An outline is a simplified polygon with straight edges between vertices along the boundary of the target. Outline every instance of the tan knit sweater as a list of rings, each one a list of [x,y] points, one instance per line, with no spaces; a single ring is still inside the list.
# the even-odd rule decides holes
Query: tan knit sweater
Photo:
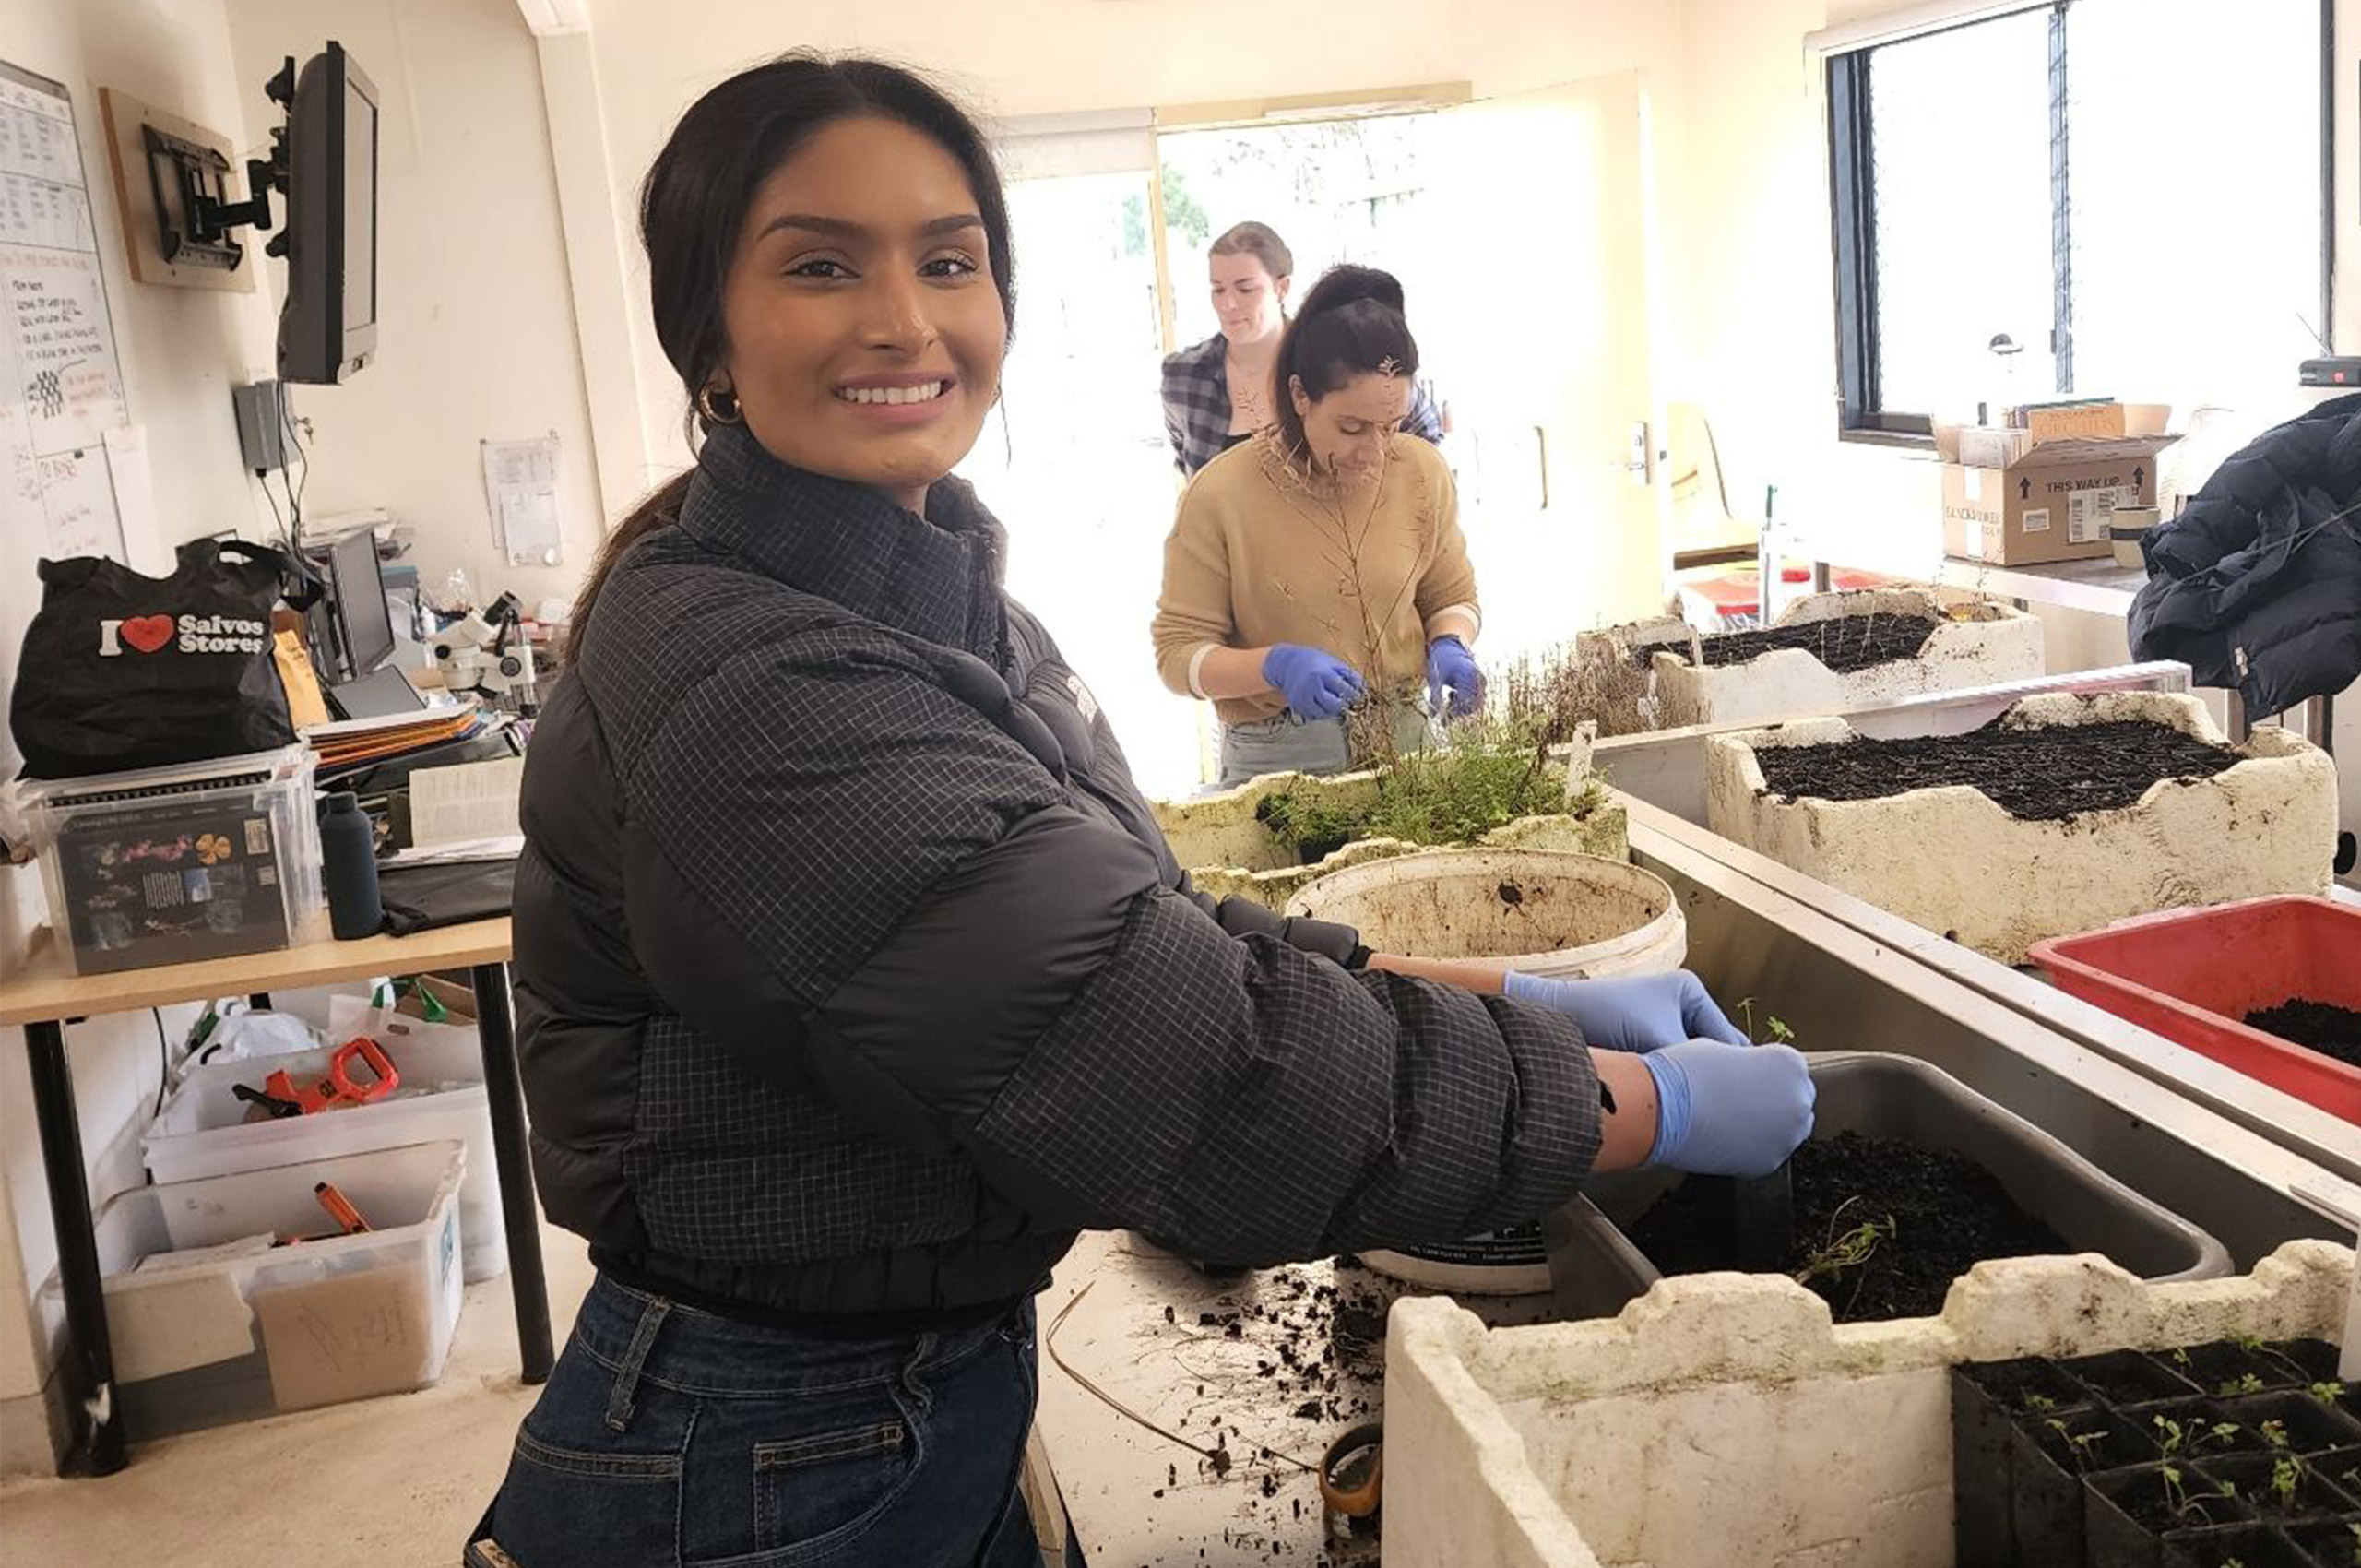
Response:
[[[1290,642],[1322,647],[1352,664],[1373,689],[1397,690],[1423,681],[1429,628],[1438,614],[1455,608],[1477,615],[1477,588],[1458,520],[1453,479],[1435,446],[1416,436],[1395,435],[1380,479],[1353,488],[1307,476],[1283,457],[1273,432],[1265,432],[1213,459],[1185,490],[1166,548],[1164,579],[1152,633],[1160,677],[1177,694],[1204,695],[1193,683],[1204,652],[1218,647],[1252,647]],[[1270,692],[1216,702],[1225,723],[1249,722],[1284,711],[1285,697]]]

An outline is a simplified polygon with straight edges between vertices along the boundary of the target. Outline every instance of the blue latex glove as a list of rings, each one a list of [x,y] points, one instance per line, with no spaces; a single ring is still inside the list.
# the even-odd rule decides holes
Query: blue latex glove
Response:
[[[1450,692],[1449,718],[1466,717],[1480,706],[1484,693],[1484,679],[1465,645],[1456,634],[1437,637],[1429,644],[1427,664],[1430,712],[1437,717],[1444,717],[1444,690]]]
[[[1646,1164],[1698,1174],[1753,1177],[1771,1173],[1811,1134],[1815,1091],[1802,1055],[1782,1045],[1738,1046],[1699,1039],[1670,1045],[1641,1057],[1655,1084],[1659,1102],[1656,1138]]]
[[[1287,698],[1288,707],[1305,719],[1327,719],[1341,714],[1362,691],[1361,680],[1350,665],[1324,650],[1301,645],[1279,644],[1270,648],[1262,666],[1263,678]]]
[[[1681,969],[1673,973],[1588,980],[1558,980],[1511,971],[1504,979],[1503,992],[1511,999],[1548,1008],[1572,1018],[1591,1046],[1643,1054],[1687,1039],[1704,1039],[1742,1046],[1751,1043],[1728,1020],[1694,974]]]

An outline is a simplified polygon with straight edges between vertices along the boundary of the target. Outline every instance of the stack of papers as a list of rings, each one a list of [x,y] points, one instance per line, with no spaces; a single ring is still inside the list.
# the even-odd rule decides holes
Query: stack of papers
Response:
[[[481,711],[469,701],[448,707],[307,727],[301,731],[302,739],[317,754],[322,773],[397,755],[429,746],[469,738],[482,731],[487,722]]]

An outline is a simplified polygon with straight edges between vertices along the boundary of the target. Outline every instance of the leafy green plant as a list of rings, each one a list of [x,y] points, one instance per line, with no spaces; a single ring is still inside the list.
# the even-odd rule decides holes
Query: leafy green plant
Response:
[[[2024,1402],[2026,1409],[2035,1412],[2044,1412],[2055,1409],[2058,1402],[2047,1396],[2035,1392],[2024,1395]]]
[[[2210,1446],[2227,1447],[2235,1439],[2240,1429],[2236,1423],[2193,1420],[2186,1422],[2157,1414],[2152,1420],[2158,1432],[2161,1456],[2166,1460],[2184,1455],[2194,1457]]]
[[[2339,1405],[2345,1392],[2344,1384],[2337,1381],[2318,1381],[2308,1384],[2308,1392],[2315,1400],[2326,1407],[2333,1408]]]
[[[2078,1473],[2086,1473],[2095,1467],[2097,1446],[2105,1441],[2106,1433],[2102,1431],[2077,1432],[2070,1430],[2068,1422],[2053,1417],[2044,1424],[2055,1431],[2067,1445]]]
[[[2191,1496],[2187,1491],[2180,1467],[2168,1463],[2161,1467],[2162,1481],[2167,1503],[2177,1518],[2188,1518],[2193,1515],[2202,1522],[2211,1522],[2202,1506],[2204,1499],[2213,1495],[2233,1500],[2237,1495],[2235,1484],[2226,1480],[2216,1483],[2213,1490]]]
[[[1896,1239],[1898,1225],[1890,1214],[1880,1220],[1866,1222],[1833,1238],[1824,1245],[1808,1255],[1802,1267],[1792,1277],[1801,1285],[1819,1277],[1833,1277],[1865,1265],[1882,1245]]]
[[[2293,1511],[2296,1494],[2307,1470],[2301,1457],[2284,1452],[2275,1458],[2268,1490],[2283,1511]]]
[[[1795,1032],[1780,1016],[1765,1014],[1762,1028],[1768,1033],[1759,1033],[1756,1022],[1753,997],[1739,999],[1734,1008],[1742,1015],[1744,1031],[1748,1038],[1761,1043],[1766,1041],[1792,1045],[1797,1037]]]
[[[2260,1393],[2266,1386],[2262,1379],[2256,1373],[2247,1372],[2236,1378],[2224,1381],[2217,1388],[2217,1394],[2223,1396],[2234,1396]]]

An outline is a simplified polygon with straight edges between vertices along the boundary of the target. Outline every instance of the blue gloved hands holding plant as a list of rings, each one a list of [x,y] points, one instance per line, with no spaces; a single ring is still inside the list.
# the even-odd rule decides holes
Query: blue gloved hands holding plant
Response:
[[[1549,1008],[1572,1018],[1593,1047],[1645,1054],[1685,1040],[1706,1039],[1744,1047],[1751,1042],[1731,1024],[1693,972],[1679,970],[1669,973],[1588,980],[1558,980],[1511,971],[1503,977],[1502,992],[1513,1000]]]
[[[1480,706],[1484,694],[1484,681],[1478,667],[1461,637],[1453,634],[1435,637],[1428,647],[1427,670],[1430,712],[1438,718],[1445,716],[1445,691],[1449,693],[1448,717],[1454,719],[1467,717]]]
[[[1261,668],[1264,680],[1286,697],[1288,707],[1303,719],[1327,719],[1340,716],[1363,691],[1361,679],[1349,664],[1323,649],[1299,645],[1281,644],[1271,647]]]

